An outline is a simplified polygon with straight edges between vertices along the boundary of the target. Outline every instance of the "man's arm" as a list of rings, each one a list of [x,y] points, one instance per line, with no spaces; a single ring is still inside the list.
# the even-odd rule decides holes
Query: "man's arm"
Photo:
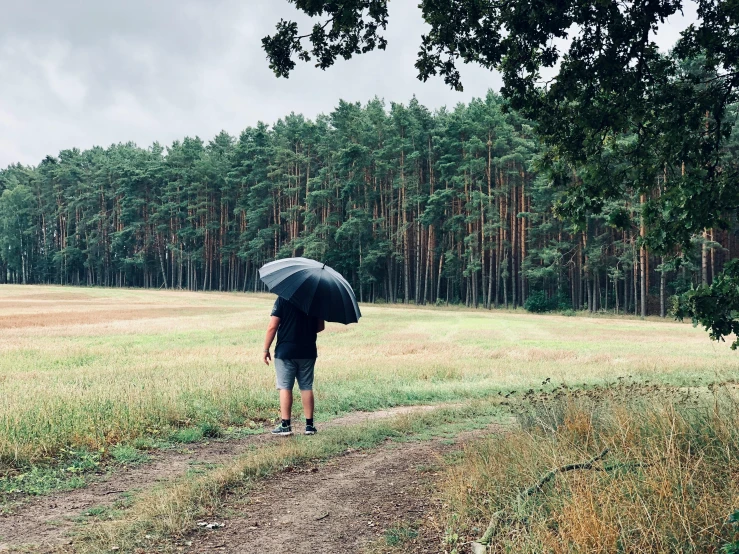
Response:
[[[323,320],[319,320],[317,326],[317,331],[315,332],[319,333],[325,330],[325,321]]]
[[[280,318],[275,316],[271,316],[268,326],[265,339],[264,345],[263,356],[263,360],[266,365],[269,365],[270,359],[271,361],[270,349],[276,335],[280,322]]]

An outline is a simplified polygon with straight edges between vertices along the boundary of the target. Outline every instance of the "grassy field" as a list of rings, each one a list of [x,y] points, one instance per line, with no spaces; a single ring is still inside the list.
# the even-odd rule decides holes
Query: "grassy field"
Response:
[[[248,429],[277,414],[273,370],[260,363],[261,344],[273,297],[266,295],[1,286],[0,299],[0,468],[7,469],[57,457],[70,449],[96,450],[121,443],[143,446],[183,436],[194,441],[203,433]],[[521,391],[559,385],[579,386],[618,382],[618,378],[683,385],[724,381],[739,376],[738,356],[725,345],[710,342],[704,332],[689,325],[649,319],[537,316],[516,312],[367,305],[360,324],[347,327],[331,324],[320,338],[316,388],[318,419],[356,409],[370,410],[395,405],[479,398],[500,392]]]
[[[441,511],[433,517],[435,528],[399,526],[378,552],[412,552],[412,537],[450,553],[468,553],[470,542],[488,536],[492,552],[710,552],[739,538],[726,517],[739,506],[739,392],[739,358],[724,344],[711,343],[702,330],[670,321],[626,317],[533,315],[524,312],[367,305],[359,326],[330,325],[320,337],[316,392],[319,421],[353,410],[374,410],[392,406],[446,402],[446,408],[391,420],[327,430],[316,438],[266,444],[196,477],[186,476],[135,496],[119,516],[87,528],[74,547],[81,552],[134,551],[146,542],[166,547],[201,515],[216,512],[225,493],[290,465],[330,457],[350,448],[372,448],[391,438],[447,436],[495,420],[519,419],[509,430],[472,442],[443,469],[436,493]],[[0,497],[85,486],[85,476],[101,465],[146,463],[146,449],[220,436],[226,439],[260,431],[278,413],[273,370],[260,362],[261,346],[273,296],[187,292],[2,286],[0,296]],[[530,489],[549,469],[590,459],[609,449],[594,469],[554,475],[543,487]]]

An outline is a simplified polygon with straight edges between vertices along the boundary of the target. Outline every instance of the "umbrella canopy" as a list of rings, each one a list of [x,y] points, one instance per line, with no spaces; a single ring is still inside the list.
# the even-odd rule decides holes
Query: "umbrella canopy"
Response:
[[[356,323],[361,315],[353,289],[342,275],[326,265],[311,259],[298,257],[279,260],[265,264],[259,271],[260,277],[270,291],[289,301],[306,314],[331,322],[336,322],[345,324]]]

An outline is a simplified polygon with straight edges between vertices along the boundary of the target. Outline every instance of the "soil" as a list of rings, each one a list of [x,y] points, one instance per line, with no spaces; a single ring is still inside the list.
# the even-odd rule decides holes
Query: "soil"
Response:
[[[430,507],[425,488],[430,477],[427,471],[450,446],[435,442],[393,445],[369,453],[355,452],[324,464],[282,473],[267,479],[245,497],[234,496],[227,499],[225,513],[236,514],[228,518],[212,518],[225,527],[195,532],[182,551],[192,553],[219,551],[237,554],[278,553],[305,554],[311,553],[334,554],[360,552],[365,545],[383,538],[387,530],[399,523],[399,517],[412,523],[423,519]]]
[[[269,508],[282,518],[325,510],[330,515],[307,525],[315,528],[311,535],[304,529],[296,528],[295,540],[300,539],[299,543],[319,545],[325,534],[322,530],[328,527],[345,538],[335,540],[364,540],[377,535],[384,524],[386,512],[421,510],[423,506],[411,491],[417,483],[413,469],[420,463],[426,463],[444,449],[439,443],[405,444],[370,454],[354,453],[324,467],[309,479],[302,479],[300,472],[268,481],[261,494],[269,496],[270,486],[280,488],[285,510],[280,510],[270,503]],[[194,465],[222,463],[265,441],[278,439],[267,434],[259,434],[237,440],[199,444],[177,451],[162,451],[155,454],[151,462],[105,475],[82,489],[29,499],[14,508],[11,513],[0,516],[0,552],[32,544],[37,551],[51,550],[71,543],[70,532],[84,511],[93,507],[111,506],[125,494],[149,488],[157,483],[181,476]],[[350,425],[418,410],[432,410],[434,406],[396,408],[372,413],[356,412],[327,423],[323,427]],[[255,500],[249,507],[250,511],[243,521],[256,521],[269,531],[263,539],[274,536],[273,521],[267,514],[252,511],[261,504]],[[261,541],[261,527],[254,533],[248,528],[256,525],[252,522],[243,529],[245,539]],[[217,534],[218,540],[225,540],[236,529],[244,526],[229,524],[225,532]],[[279,552],[283,550],[247,550],[234,550],[234,552]],[[291,546],[286,552],[313,552],[317,550],[296,550]],[[285,535],[285,544],[292,544],[293,535]],[[322,484],[324,488],[306,489],[316,484]],[[378,499],[373,508],[369,497]],[[324,550],[324,552],[346,552],[346,550]],[[286,495],[282,488],[295,489]],[[362,521],[353,522],[360,513]],[[336,521],[343,522],[343,526],[335,526]]]
[[[369,452],[353,452],[325,463],[282,473],[266,479],[243,496],[235,494],[227,499],[222,514],[233,514],[229,517],[214,516],[212,522],[224,525],[210,530],[198,529],[188,540],[178,547],[179,551],[191,554],[217,551],[232,554],[286,553],[295,554],[341,554],[361,552],[372,545],[372,552],[381,552],[387,536],[395,530],[421,528],[421,533],[428,535],[429,521],[438,510],[437,501],[431,498],[430,486],[438,476],[435,470],[443,465],[443,455],[455,449],[473,434],[466,434],[457,438],[455,444],[439,441],[394,444]],[[426,537],[413,539],[403,546],[405,552],[417,554],[439,553],[439,537]],[[498,432],[494,427],[486,432]]]

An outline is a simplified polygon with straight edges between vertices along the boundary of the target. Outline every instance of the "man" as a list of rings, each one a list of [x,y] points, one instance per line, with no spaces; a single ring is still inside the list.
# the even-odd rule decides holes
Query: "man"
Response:
[[[293,401],[292,391],[296,378],[300,389],[306,423],[305,435],[314,435],[317,431],[313,421],[314,403],[313,386],[315,361],[317,357],[317,350],[316,346],[317,334],[325,329],[325,321],[307,315],[295,307],[288,301],[278,297],[272,310],[264,345],[263,360],[268,366],[271,359],[270,348],[277,333],[277,341],[275,355],[276,384],[279,392],[281,417],[281,424],[273,430],[271,434],[282,436],[292,435],[291,420],[291,413]]]

